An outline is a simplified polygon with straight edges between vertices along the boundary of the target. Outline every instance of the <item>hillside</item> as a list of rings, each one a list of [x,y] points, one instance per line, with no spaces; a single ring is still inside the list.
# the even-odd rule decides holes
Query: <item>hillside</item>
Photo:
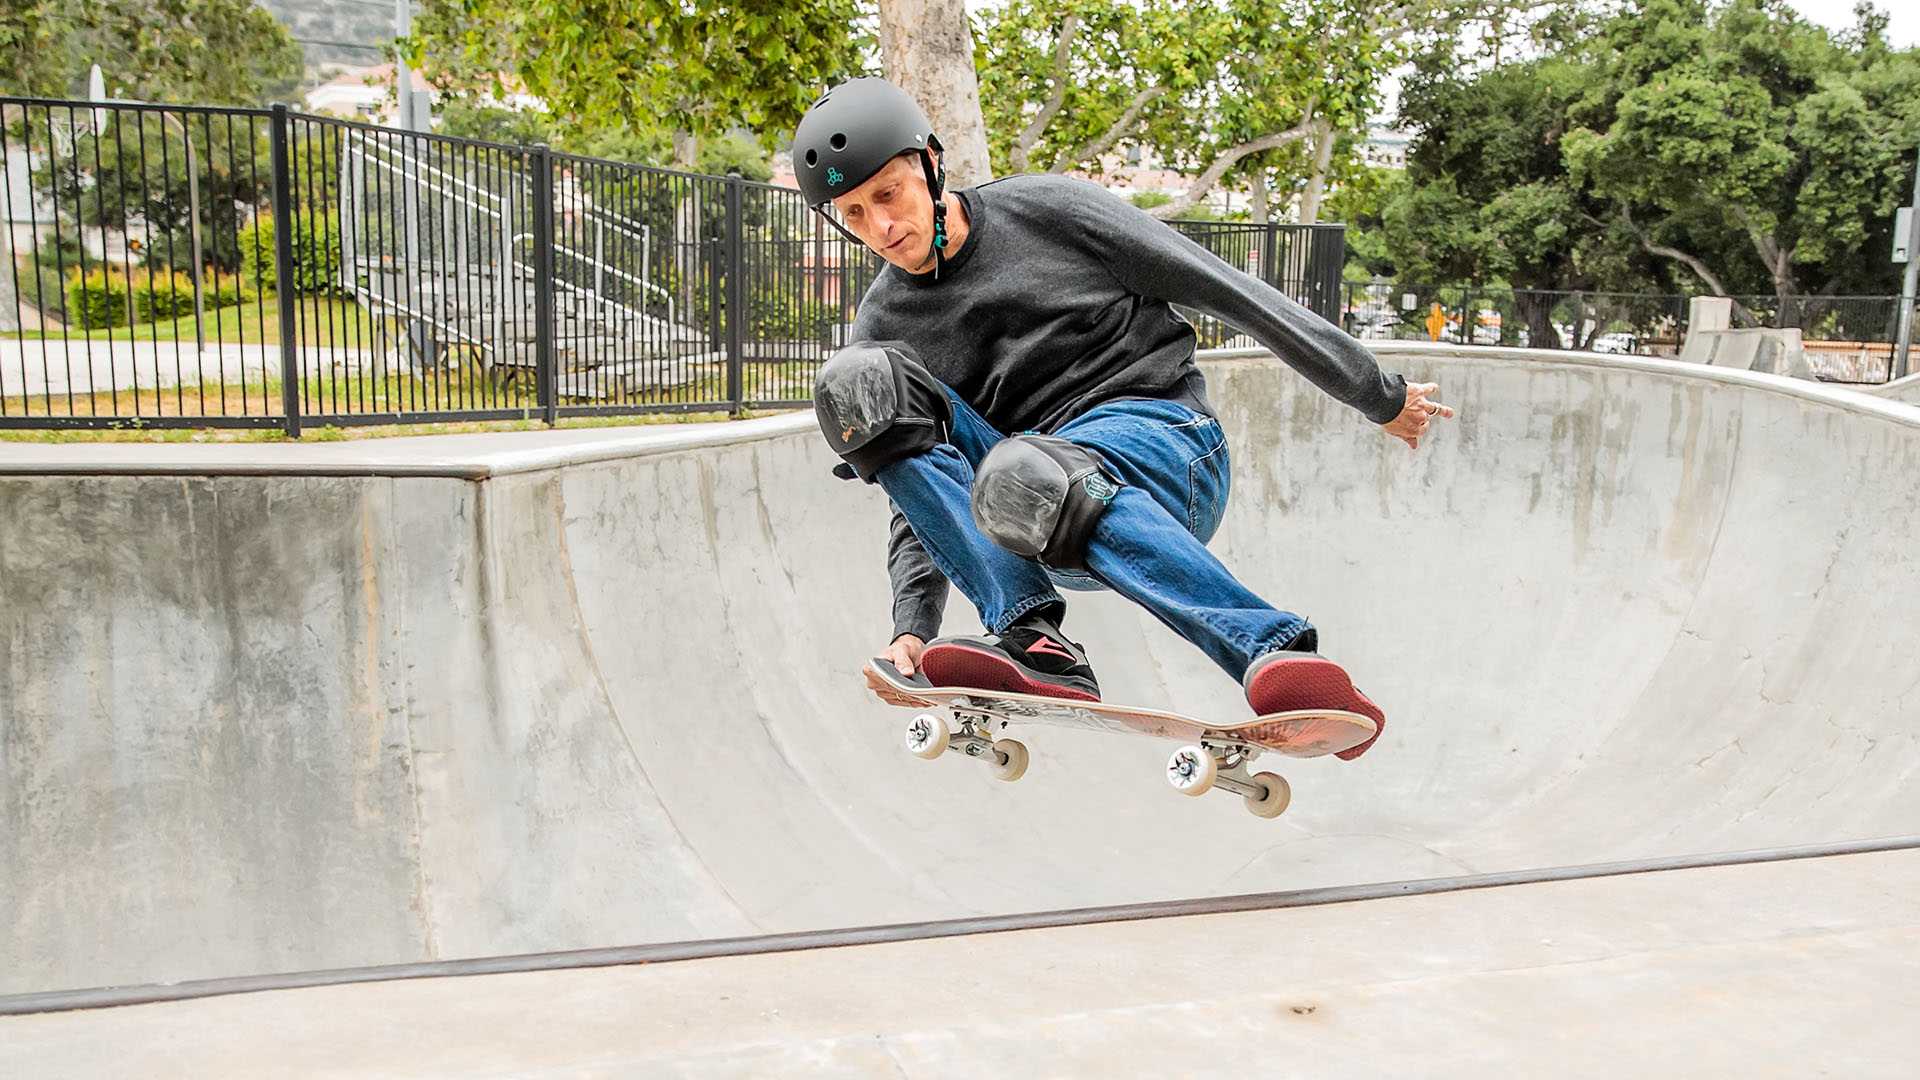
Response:
[[[288,27],[295,39],[301,42],[309,66],[330,65],[362,66],[380,63],[384,58],[381,48],[393,38],[394,6],[391,0],[257,0],[262,6]],[[346,43],[357,47],[348,48],[317,42]]]

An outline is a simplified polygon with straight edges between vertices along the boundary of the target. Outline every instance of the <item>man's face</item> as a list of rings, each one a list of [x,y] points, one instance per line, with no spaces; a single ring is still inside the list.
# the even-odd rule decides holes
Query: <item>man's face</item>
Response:
[[[850,192],[831,200],[843,223],[870,248],[901,270],[918,273],[932,262],[933,204],[917,153],[896,156],[875,175]]]

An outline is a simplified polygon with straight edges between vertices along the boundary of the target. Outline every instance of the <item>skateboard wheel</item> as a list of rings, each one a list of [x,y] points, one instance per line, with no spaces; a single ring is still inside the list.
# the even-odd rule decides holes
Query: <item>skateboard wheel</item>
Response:
[[[1174,752],[1168,761],[1167,778],[1175,789],[1186,795],[1197,796],[1204,794],[1213,787],[1217,774],[1218,765],[1212,754],[1201,746],[1184,746]]]
[[[992,775],[998,780],[1010,782],[1020,779],[1026,771],[1029,761],[1028,751],[1024,743],[1011,739],[999,739],[992,744],[994,758],[991,767]]]
[[[1254,815],[1265,818],[1277,817],[1286,810],[1290,802],[1290,785],[1282,776],[1269,772],[1260,772],[1250,778],[1263,789],[1264,795],[1257,798],[1251,795],[1243,796],[1247,809]]]
[[[947,750],[951,736],[951,732],[944,720],[937,715],[930,713],[915,714],[907,726],[904,741],[907,749],[916,756],[927,759],[937,759]]]

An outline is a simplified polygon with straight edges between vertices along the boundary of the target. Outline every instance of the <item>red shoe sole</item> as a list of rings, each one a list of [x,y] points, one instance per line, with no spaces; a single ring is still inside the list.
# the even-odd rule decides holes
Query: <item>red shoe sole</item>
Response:
[[[971,688],[995,692],[1028,694],[1071,700],[1099,702],[1098,696],[1079,689],[1033,680],[1009,658],[997,652],[961,643],[937,643],[928,646],[921,655],[920,669],[935,686]]]
[[[1260,714],[1319,709],[1334,709],[1356,713],[1375,720],[1376,732],[1366,742],[1337,754],[1340,759],[1351,762],[1371,748],[1384,730],[1384,714],[1374,703],[1354,687],[1347,672],[1335,662],[1303,653],[1297,658],[1285,658],[1270,662],[1258,672],[1247,689],[1247,698],[1251,707]]]

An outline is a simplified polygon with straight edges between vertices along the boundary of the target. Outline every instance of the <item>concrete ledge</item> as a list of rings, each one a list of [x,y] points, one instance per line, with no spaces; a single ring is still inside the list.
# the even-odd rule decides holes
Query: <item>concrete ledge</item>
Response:
[[[664,453],[726,446],[815,430],[810,410],[748,420],[710,423],[637,425],[625,428],[435,435],[330,443],[239,444],[57,443],[0,443],[0,475],[379,476],[477,480]],[[1523,361],[1556,368],[1622,370],[1760,389],[1920,428],[1920,392],[1920,377],[1904,380],[1881,396],[1783,376],[1648,357],[1419,342],[1367,342],[1367,346],[1390,368],[1395,360]],[[1220,349],[1200,352],[1202,362],[1273,359],[1265,349]]]
[[[0,443],[0,475],[297,476],[334,477],[432,477],[472,480],[692,449],[720,447],[815,429],[810,410],[748,420],[677,424],[637,424],[632,427],[435,435],[327,443],[231,444],[105,443]]]

